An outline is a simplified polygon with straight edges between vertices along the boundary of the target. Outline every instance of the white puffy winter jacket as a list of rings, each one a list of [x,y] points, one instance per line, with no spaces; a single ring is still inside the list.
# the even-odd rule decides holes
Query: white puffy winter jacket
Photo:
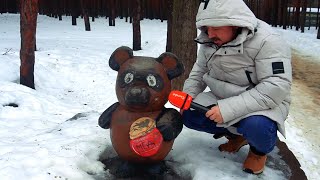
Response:
[[[203,3],[200,4],[196,20],[196,27],[202,31],[196,39],[200,46],[196,63],[194,65],[189,77],[185,82],[183,90],[195,98],[194,101],[205,106],[209,106],[213,104],[218,104],[225,123],[217,126],[227,127],[234,132],[233,125],[246,117],[254,115],[261,115],[266,116],[277,122],[279,131],[285,136],[284,122],[288,115],[290,102],[290,93],[292,78],[291,55],[290,49],[276,32],[266,23],[256,18],[255,16],[242,0],[210,0],[207,5]],[[209,39],[204,27],[207,26],[233,26],[242,27],[240,33],[233,41],[218,47]],[[202,92],[209,86],[210,92]]]

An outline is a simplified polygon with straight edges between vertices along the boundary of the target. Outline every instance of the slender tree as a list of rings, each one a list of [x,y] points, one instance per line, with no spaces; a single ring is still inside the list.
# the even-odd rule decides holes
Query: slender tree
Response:
[[[296,10],[294,15],[295,17],[295,22],[296,30],[298,31],[300,27],[301,23],[300,25],[301,21],[300,23],[300,14],[301,0],[297,0],[293,1],[295,2],[295,8],[296,6],[295,10]]]
[[[281,5],[282,17],[282,21],[283,29],[286,29],[288,25],[288,17],[289,19],[288,12],[288,0],[282,0],[281,3],[282,3]],[[289,12],[290,14],[290,9]]]
[[[320,0],[318,0],[317,12],[316,21],[316,28],[319,28],[319,14],[320,10],[319,12],[320,6]],[[319,35],[319,30],[318,33]]]
[[[172,37],[172,52],[178,56],[178,57],[183,63],[185,67],[185,71],[183,75],[175,79],[174,79],[172,88],[175,89],[181,90],[183,86],[185,79],[188,77],[191,70],[196,59],[197,51],[197,46],[193,39],[196,37],[196,27],[195,25],[197,9],[198,9],[199,1],[191,0],[174,0],[173,2]]]
[[[87,31],[91,31],[89,18],[88,5],[87,0],[81,0],[80,3],[81,3],[81,7],[84,21],[85,26],[85,30]]]
[[[75,25],[73,26],[77,25],[77,19],[78,15],[77,10],[77,0],[70,0],[71,2],[71,11],[72,21],[72,25]]]
[[[141,0],[135,0],[133,3],[133,15],[132,13],[133,21],[132,25],[133,29],[133,49],[134,51],[141,50],[141,32],[140,28],[141,12]]]
[[[129,12],[129,5],[128,0],[122,0],[123,2],[123,11],[125,19],[125,22],[128,22]]]
[[[301,32],[304,33],[306,18],[307,3],[307,0],[302,0],[301,6],[302,4],[302,10],[301,14],[300,19]]]
[[[266,22],[270,24],[271,24],[272,20],[271,21],[272,9],[272,0],[264,0],[262,4],[262,6],[265,8],[262,8],[262,17],[263,17],[262,19]]]
[[[20,82],[21,84],[31,88],[35,89],[34,80],[34,71],[35,55],[36,33],[37,18],[38,10],[38,0],[20,0],[20,27],[21,41],[20,58],[21,62],[20,71]]]
[[[278,24],[278,16],[279,16],[278,12],[279,8],[278,10],[279,3],[278,5],[278,0],[273,0],[272,3],[272,20],[271,24],[276,27]]]
[[[168,52],[172,52],[172,17],[173,5],[173,1],[171,0],[167,0],[167,6],[168,4],[167,13],[167,33],[166,50]]]
[[[63,0],[59,0],[58,3],[59,3],[58,6],[59,6],[58,9],[58,13],[59,21],[62,21],[62,14],[64,11],[64,3],[63,5],[64,1]]]
[[[109,22],[109,26],[115,26],[115,15],[116,17],[115,13],[116,15],[115,7],[116,9],[116,4],[115,0],[109,0],[108,3],[109,1],[108,8],[108,12]]]

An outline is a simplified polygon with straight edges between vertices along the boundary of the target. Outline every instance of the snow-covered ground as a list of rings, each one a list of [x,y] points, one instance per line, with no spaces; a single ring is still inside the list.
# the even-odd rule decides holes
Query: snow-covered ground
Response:
[[[110,174],[104,170],[104,165],[99,161],[99,157],[106,148],[112,147],[109,135],[109,130],[104,130],[97,125],[98,117],[103,111],[117,100],[115,93],[115,81],[117,73],[107,66],[109,57],[116,48],[123,45],[131,47],[132,43],[132,26],[123,19],[116,19],[116,27],[109,27],[105,18],[98,18],[95,22],[91,22],[91,32],[85,31],[83,21],[78,19],[78,26],[71,26],[71,17],[63,17],[63,21],[43,16],[38,16],[36,62],[35,67],[35,91],[19,84],[19,76],[20,60],[19,56],[20,40],[19,15],[7,14],[0,14],[0,21],[0,132],[0,176],[2,180],[29,179],[98,179],[111,178]],[[248,151],[248,147],[244,147],[236,154],[220,153],[217,148],[226,139],[213,140],[211,135],[184,128],[176,140],[172,150],[166,158],[174,163],[173,169],[183,177],[188,174],[194,179],[286,179],[282,171],[272,168],[272,164],[268,164],[263,174],[256,176],[242,172],[241,168]],[[311,144],[303,135],[302,131],[291,123],[295,120],[290,115],[287,122],[287,140],[280,136],[281,140],[285,141],[298,158],[309,179],[318,179],[320,174],[318,170],[319,160]],[[165,51],[166,35],[166,23],[155,20],[143,20],[141,24],[142,40],[142,50],[133,54],[138,55],[157,57]],[[295,49],[299,49],[299,53],[314,57],[315,62],[319,60],[320,54],[320,41],[316,39],[316,31],[313,29],[304,34],[294,31],[278,29],[289,44]],[[279,159],[278,151],[276,147],[270,156]],[[13,103],[19,107],[12,107]]]

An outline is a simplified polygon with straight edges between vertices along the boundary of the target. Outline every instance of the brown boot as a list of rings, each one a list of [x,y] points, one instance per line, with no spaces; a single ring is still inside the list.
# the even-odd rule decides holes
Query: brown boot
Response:
[[[219,148],[220,151],[232,153],[238,152],[241,147],[248,144],[247,140],[242,136],[238,135],[233,135],[235,136],[231,137],[226,136],[226,137],[229,141],[227,143],[223,144],[220,145]]]
[[[246,159],[243,165],[243,171],[247,172],[248,173],[255,174],[259,174],[263,172],[267,157],[266,155],[258,155],[252,152],[252,150],[250,150]]]

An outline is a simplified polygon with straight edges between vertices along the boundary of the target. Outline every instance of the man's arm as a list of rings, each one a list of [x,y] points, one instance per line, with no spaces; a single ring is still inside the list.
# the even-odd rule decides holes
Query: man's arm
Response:
[[[197,56],[197,59],[189,75],[188,80],[187,78],[184,84],[183,91],[192,96],[193,97],[194,97],[204,90],[206,88],[206,84],[203,81],[203,76],[207,71],[208,73],[208,69],[206,65],[206,60],[207,62],[204,52],[204,46],[206,45],[201,45]]]

